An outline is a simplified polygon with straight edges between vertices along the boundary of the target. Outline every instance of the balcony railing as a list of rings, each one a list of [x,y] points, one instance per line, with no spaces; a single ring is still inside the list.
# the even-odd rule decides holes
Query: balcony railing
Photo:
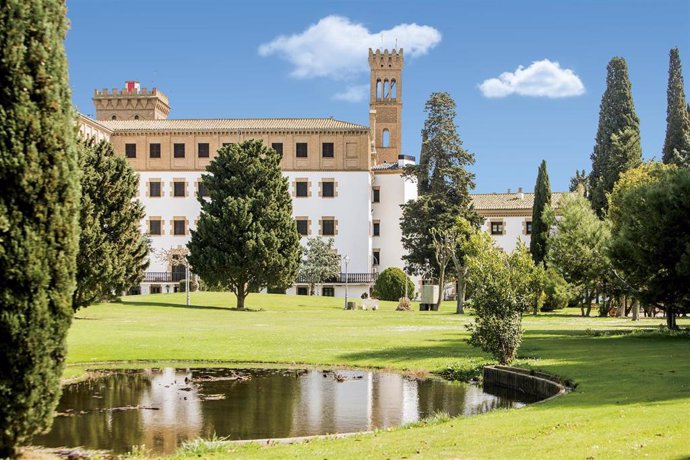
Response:
[[[375,272],[371,273],[347,273],[347,282],[353,284],[373,284],[376,280],[378,273]],[[344,284],[346,281],[346,277],[345,273],[340,273],[338,276],[325,280],[325,283],[338,284]],[[304,284],[310,282],[308,278],[304,276],[298,276],[296,283]]]
[[[185,279],[185,272],[145,272],[143,282],[178,282]]]

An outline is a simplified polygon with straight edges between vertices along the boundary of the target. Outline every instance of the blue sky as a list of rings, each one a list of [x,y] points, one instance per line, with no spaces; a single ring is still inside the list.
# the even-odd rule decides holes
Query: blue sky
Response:
[[[690,1],[587,0],[569,1],[255,1],[251,2],[151,0],[67,0],[71,26],[66,43],[75,105],[86,114],[94,113],[91,98],[94,88],[122,87],[125,80],[139,80],[143,86],[160,88],[170,97],[172,118],[259,117],[332,117],[368,125],[368,99],[357,99],[368,80],[366,47],[397,43],[407,49],[403,82],[403,153],[418,156],[425,101],[433,91],[448,91],[458,104],[457,127],[466,148],[475,154],[476,193],[500,192],[519,187],[532,191],[539,162],[546,158],[553,190],[565,190],[575,170],[589,167],[601,96],[605,88],[606,65],[612,56],[623,56],[628,62],[635,103],[640,120],[644,158],[659,158],[665,131],[668,50],[679,46],[688,95],[690,75]]]

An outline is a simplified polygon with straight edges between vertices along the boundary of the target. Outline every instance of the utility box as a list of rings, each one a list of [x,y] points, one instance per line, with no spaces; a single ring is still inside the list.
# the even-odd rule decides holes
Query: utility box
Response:
[[[438,310],[437,302],[439,293],[439,285],[422,285],[421,290],[420,311]]]

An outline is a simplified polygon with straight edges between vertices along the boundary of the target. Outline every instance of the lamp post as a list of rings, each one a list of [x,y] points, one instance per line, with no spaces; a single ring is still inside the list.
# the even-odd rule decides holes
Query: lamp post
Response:
[[[344,258],[345,266],[345,307],[343,308],[347,309],[348,307],[348,265],[350,261],[350,258],[347,254]]]
[[[186,290],[186,306],[189,307],[190,305],[190,282],[189,275],[190,277],[189,266],[189,262],[186,258],[185,261],[185,266],[186,274],[185,272]]]

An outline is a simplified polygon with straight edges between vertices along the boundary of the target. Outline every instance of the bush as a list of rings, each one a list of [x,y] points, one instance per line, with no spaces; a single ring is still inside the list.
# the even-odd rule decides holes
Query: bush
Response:
[[[406,274],[400,268],[391,267],[384,270],[377,278],[374,288],[374,297],[382,300],[395,301],[405,296],[405,283],[407,283],[407,298],[414,298],[414,284]]]
[[[194,292],[198,290],[199,289],[199,285],[196,280],[193,277],[189,282],[190,288],[190,292]],[[179,285],[178,292],[186,292],[186,283],[187,281],[188,280],[184,279],[179,281]]]
[[[574,297],[575,297],[572,288],[556,270],[550,267],[546,270],[546,274],[544,288],[545,299],[540,311],[551,311],[566,308]]]
[[[410,311],[412,310],[410,298],[403,297],[399,299],[399,303],[397,307],[396,306],[396,311]]]

